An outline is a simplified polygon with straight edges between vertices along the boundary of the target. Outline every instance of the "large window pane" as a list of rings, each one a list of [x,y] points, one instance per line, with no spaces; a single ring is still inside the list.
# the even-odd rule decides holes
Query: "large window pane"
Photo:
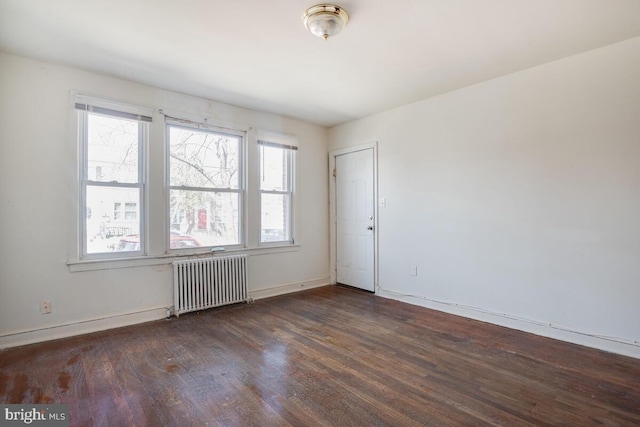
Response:
[[[289,191],[288,162],[290,151],[285,149],[265,146],[261,146],[261,190],[284,191]]]
[[[88,185],[86,189],[86,237],[85,246],[87,254],[121,251],[140,251],[140,215],[138,214],[140,206],[140,190],[136,188],[123,188]]]
[[[176,186],[210,188],[239,189],[241,181],[239,167],[241,137],[237,136],[180,127],[170,126],[169,130],[170,152],[170,186]]]
[[[170,249],[176,249],[199,246],[235,245],[240,243],[240,217],[239,206],[240,194],[233,192],[229,193],[201,191],[192,191],[172,189],[170,193]]]
[[[87,179],[91,181],[107,182],[136,183],[139,176],[138,167],[139,123],[135,121],[125,119],[92,114],[88,114],[87,131],[88,140],[87,149]]]
[[[271,242],[286,241],[290,240],[290,196],[287,194],[269,194],[263,193],[261,196],[261,242]]]

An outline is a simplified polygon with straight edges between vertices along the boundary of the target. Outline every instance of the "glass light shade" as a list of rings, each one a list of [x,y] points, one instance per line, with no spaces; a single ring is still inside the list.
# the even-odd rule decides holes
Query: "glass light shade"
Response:
[[[327,4],[321,4],[309,8],[302,17],[305,27],[313,34],[326,40],[327,38],[338,34],[346,24],[349,18],[347,13],[341,7]]]
[[[331,15],[316,15],[311,17],[310,16],[308,23],[307,23],[309,31],[313,34],[318,37],[327,38],[331,36],[337,35],[341,30],[343,26],[343,22],[335,17]]]

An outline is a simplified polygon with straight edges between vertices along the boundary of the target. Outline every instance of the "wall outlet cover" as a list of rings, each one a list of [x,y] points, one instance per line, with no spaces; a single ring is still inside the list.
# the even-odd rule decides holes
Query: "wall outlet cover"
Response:
[[[41,301],[40,304],[40,308],[41,314],[49,314],[52,312],[51,303],[50,301]]]

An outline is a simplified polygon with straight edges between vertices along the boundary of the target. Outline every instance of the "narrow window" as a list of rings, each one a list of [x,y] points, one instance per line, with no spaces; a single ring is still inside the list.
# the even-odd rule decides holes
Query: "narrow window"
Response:
[[[197,128],[181,124],[168,124],[169,190],[169,249],[190,248],[200,246],[227,246],[240,245],[242,241],[243,184],[242,165],[242,153],[243,135],[212,128]]]
[[[144,253],[144,231],[142,211],[144,213],[144,188],[143,159],[148,123],[151,117],[111,108],[102,107],[99,101],[95,105],[83,98],[75,103],[79,118],[79,137],[82,154],[81,171],[81,240],[82,256],[93,256],[117,252]]]
[[[271,243],[282,242],[293,243],[292,221],[293,217],[293,177],[295,154],[297,147],[259,140],[260,158],[260,217],[261,243]]]

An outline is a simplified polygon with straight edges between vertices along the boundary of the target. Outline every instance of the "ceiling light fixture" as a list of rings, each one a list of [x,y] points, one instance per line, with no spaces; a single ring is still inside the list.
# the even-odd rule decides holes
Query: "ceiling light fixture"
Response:
[[[348,22],[349,17],[346,11],[342,7],[330,4],[318,4],[307,9],[302,18],[305,27],[313,34],[326,40],[331,36],[337,35]]]

